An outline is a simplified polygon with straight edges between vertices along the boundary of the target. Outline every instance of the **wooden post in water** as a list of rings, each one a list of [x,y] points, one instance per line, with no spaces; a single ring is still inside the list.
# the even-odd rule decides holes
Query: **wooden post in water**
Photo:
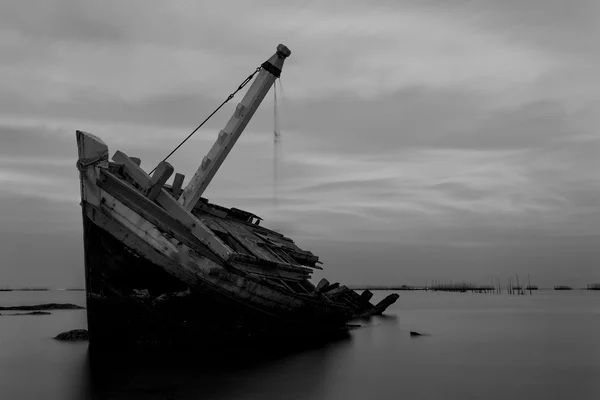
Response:
[[[530,295],[532,295],[532,289],[530,280],[530,276],[528,273],[528,284]]]

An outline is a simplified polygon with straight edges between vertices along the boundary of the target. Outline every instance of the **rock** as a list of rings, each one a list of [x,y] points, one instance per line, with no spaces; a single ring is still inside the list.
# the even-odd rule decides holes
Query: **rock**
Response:
[[[73,304],[65,303],[67,304],[51,303],[48,304],[30,305],[24,306],[20,306],[0,307],[0,309],[5,311],[9,310],[22,311],[49,310],[56,310],[79,309],[84,309],[84,307],[78,306]]]
[[[425,334],[413,331],[410,331],[410,335],[411,337],[420,336],[429,336],[429,334]]]
[[[40,311],[31,311],[33,312],[24,313],[6,314],[4,315],[6,316],[15,315],[13,316],[31,315],[51,315],[51,313],[50,312]]]
[[[83,329],[76,329],[74,330],[73,330],[61,333],[54,338],[54,339],[64,341],[78,341],[89,340],[89,334],[87,330]]]

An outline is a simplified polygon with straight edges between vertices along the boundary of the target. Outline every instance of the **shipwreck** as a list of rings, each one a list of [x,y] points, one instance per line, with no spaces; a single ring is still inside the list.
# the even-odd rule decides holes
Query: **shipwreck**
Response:
[[[310,280],[312,270],[321,268],[318,256],[298,247],[292,239],[259,225],[262,219],[248,211],[212,204],[202,196],[263,99],[281,73],[284,61],[291,53],[285,45],[279,45],[275,54],[261,65],[245,82],[251,85],[195,174],[184,188],[184,175],[176,173],[170,185],[166,183],[175,171],[167,161],[161,162],[150,175],[142,169],[140,160],[117,150],[110,160],[108,147],[100,138],[83,131],[76,131],[80,177],[84,244],[86,299],[90,346],[121,344],[156,346],[216,342],[238,342],[322,338],[347,330],[352,319],[381,313],[399,297],[393,293],[375,305],[370,302],[372,293],[366,290],[360,294],[338,283],[330,284],[325,278],[315,285]]]

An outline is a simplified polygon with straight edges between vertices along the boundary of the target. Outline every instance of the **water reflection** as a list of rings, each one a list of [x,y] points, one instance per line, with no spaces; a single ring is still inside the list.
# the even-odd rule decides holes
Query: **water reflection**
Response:
[[[342,400],[374,398],[381,399],[463,399],[468,398],[505,399],[523,398],[538,400],[552,398],[593,399],[600,390],[600,364],[598,355],[600,323],[597,292],[552,293],[524,296],[513,296],[418,293],[407,294],[387,315],[353,322],[364,326],[350,331],[351,338],[294,350],[278,351],[272,344],[244,352],[206,344],[206,351],[194,354],[128,354],[115,352],[91,353],[86,342],[58,342],[52,338],[59,332],[85,326],[85,312],[75,311],[56,312],[49,316],[0,317],[0,399],[66,399],[312,399]],[[418,339],[410,337],[410,330],[432,334]]]
[[[299,346],[287,351],[277,350],[267,347],[250,349],[246,351],[208,348],[205,352],[192,354],[174,353],[165,354],[100,352],[90,349],[87,356],[89,376],[89,395],[85,398],[100,399],[123,399],[138,398],[151,399],[214,398],[225,399],[244,398],[279,399],[283,393],[286,398],[315,398],[325,392],[330,373],[336,370],[331,364],[350,344],[350,336],[332,342]]]

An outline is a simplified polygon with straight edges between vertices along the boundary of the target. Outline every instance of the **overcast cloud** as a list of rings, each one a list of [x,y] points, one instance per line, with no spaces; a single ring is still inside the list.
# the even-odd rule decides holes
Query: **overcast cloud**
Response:
[[[101,135],[113,153],[118,149],[142,159],[142,167],[150,170],[283,42],[293,51],[283,70],[279,105],[282,144],[275,203],[273,177],[273,94],[268,96],[205,194],[214,203],[246,209],[264,217],[267,226],[280,230],[323,258],[326,277],[351,283],[423,283],[434,278],[486,282],[528,272],[539,285],[569,284],[579,286],[599,280],[600,240],[600,145],[599,120],[600,4],[596,0],[424,1],[243,1],[197,2],[44,0],[0,3],[0,21],[0,286],[83,286],[81,220],[76,162],[75,129]],[[169,161],[189,178],[228,119],[241,95],[218,114]]]

